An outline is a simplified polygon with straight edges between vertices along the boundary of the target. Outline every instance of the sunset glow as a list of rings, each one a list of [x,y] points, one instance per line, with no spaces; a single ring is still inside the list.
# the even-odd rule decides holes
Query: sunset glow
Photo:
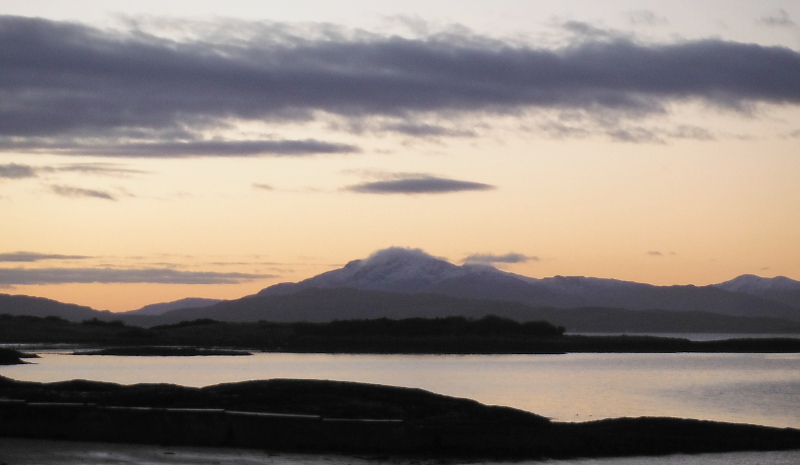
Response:
[[[0,1],[0,293],[34,295],[118,312],[185,297],[238,298],[279,282],[302,280],[390,246],[415,247],[458,264],[476,255],[502,269],[527,276],[582,275],[660,284],[715,284],[746,273],[800,279],[800,6],[797,1],[664,3],[648,1],[592,1],[290,2],[51,2]]]

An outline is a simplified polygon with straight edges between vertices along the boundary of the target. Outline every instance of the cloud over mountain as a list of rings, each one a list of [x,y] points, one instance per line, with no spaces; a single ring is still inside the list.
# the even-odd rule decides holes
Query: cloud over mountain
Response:
[[[510,113],[530,109],[578,111],[604,118],[610,112],[627,117],[668,113],[670,102],[694,100],[738,110],[758,102],[797,105],[800,101],[800,53],[791,49],[709,39],[649,45],[607,34],[588,35],[578,43],[555,49],[508,43],[470,33],[450,33],[411,38],[334,30],[305,34],[278,23],[239,23],[233,32],[220,27],[214,34],[189,34],[181,38],[140,31],[109,31],[73,23],[2,15],[0,19],[0,69],[4,69],[0,85],[0,150],[35,153],[54,150],[58,153],[132,157],[256,156],[354,152],[359,148],[347,144],[313,140],[283,140],[276,137],[207,139],[203,131],[224,129],[236,121],[299,122],[317,120],[324,114],[348,118],[386,117],[394,122],[383,126],[411,136],[443,135],[460,136],[450,128],[408,123],[413,115]]]
[[[499,263],[511,264],[514,263],[522,263],[530,261],[539,261],[539,258],[534,256],[529,256],[518,253],[509,253],[500,255],[490,254],[472,254],[464,259],[464,264],[480,264],[491,265]]]

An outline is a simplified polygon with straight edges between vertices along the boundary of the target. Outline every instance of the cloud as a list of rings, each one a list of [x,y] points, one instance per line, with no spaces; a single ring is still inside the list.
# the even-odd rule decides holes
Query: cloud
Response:
[[[0,268],[0,286],[64,284],[69,283],[143,283],[166,284],[235,284],[270,277],[269,275],[254,274],[182,271],[166,268],[141,269],[91,268],[50,268],[36,269],[14,268]]]
[[[790,16],[784,9],[779,9],[766,15],[759,19],[759,22],[765,25],[773,27],[795,27],[796,23],[791,20]]]
[[[474,130],[450,128],[438,125],[428,124],[402,123],[397,123],[393,124],[387,124],[382,127],[383,130],[395,132],[414,137],[437,137],[441,136],[452,137],[476,137],[477,133]]]
[[[78,260],[92,258],[87,256],[75,255],[45,254],[32,252],[18,251],[19,252],[0,253],[0,262],[34,262],[46,260]]]
[[[271,185],[259,183],[254,183],[251,185],[255,188],[265,190],[272,190],[274,189]]]
[[[110,163],[79,163],[48,166],[36,166],[12,163],[10,164],[0,165],[0,178],[16,179],[27,178],[36,178],[43,174],[69,172],[74,172],[93,175],[124,176],[131,174],[139,174],[144,173],[144,171],[128,168],[118,164]]]
[[[278,23],[219,23],[214,33],[188,32],[179,38],[159,36],[134,27],[132,31],[107,31],[73,23],[1,15],[0,88],[0,148],[11,151],[134,157],[254,156],[354,152],[357,147],[314,140],[203,140],[204,131],[249,121],[308,122],[332,115],[349,119],[390,118],[399,123],[385,128],[423,137],[447,133],[435,127],[402,125],[415,115],[513,114],[522,110],[582,111],[592,115],[613,112],[634,119],[667,112],[673,101],[698,100],[738,111],[755,103],[800,104],[800,53],[787,48],[708,39],[649,45],[578,22],[564,25],[582,39],[563,48],[540,48],[504,42],[463,30],[410,38],[348,31],[328,25],[308,26],[303,31]],[[774,21],[791,21],[779,15]],[[182,30],[193,29],[188,22]]]
[[[655,26],[667,24],[668,20],[664,16],[658,15],[649,10],[634,10],[626,13],[627,18],[630,23],[635,26],[643,25],[648,26]]]
[[[495,189],[495,186],[481,183],[448,179],[425,174],[397,174],[395,179],[367,182],[347,187],[346,190],[359,193],[378,194],[439,194],[470,191],[482,191]]]
[[[77,198],[88,197],[114,201],[117,200],[112,194],[104,191],[60,185],[51,185],[51,190],[58,195],[65,197]]]
[[[36,172],[31,166],[12,163],[8,164],[0,165],[0,179],[12,179],[33,178],[37,176]]]
[[[651,257],[658,258],[663,257],[667,255],[671,257],[674,257],[678,255],[676,253],[671,251],[667,254],[660,252],[662,251],[653,250],[647,252],[647,255]]]
[[[336,144],[309,139],[307,140],[226,141],[162,142],[103,144],[73,143],[68,141],[44,144],[28,144],[30,152],[44,152],[61,155],[74,155],[143,158],[167,158],[232,156],[241,157],[270,155],[283,156],[291,156],[332,153],[351,153],[360,151],[357,147],[349,144]],[[18,151],[27,151],[24,147],[17,145],[13,148]],[[4,147],[0,142],[0,150]]]
[[[491,265],[499,263],[507,264],[522,263],[532,261],[539,261],[540,259],[535,256],[529,256],[518,253],[508,253],[503,255],[487,254],[471,254],[462,261],[466,264],[478,264]]]

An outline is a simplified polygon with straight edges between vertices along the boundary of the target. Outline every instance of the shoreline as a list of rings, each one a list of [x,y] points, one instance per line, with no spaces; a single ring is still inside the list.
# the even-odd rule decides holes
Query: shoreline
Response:
[[[629,456],[757,450],[800,450],[800,430],[674,418],[621,418],[580,423],[555,422],[532,413],[505,407],[487,406],[471,400],[438,395],[422,390],[370,384],[312,380],[274,380],[231,383],[200,388],[171,385],[122,385],[77,380],[58,383],[21,382],[0,376],[0,410],[5,421],[0,422],[0,436],[11,437],[184,446],[206,446],[259,449],[281,452],[366,454],[443,458],[497,458],[518,459]]]

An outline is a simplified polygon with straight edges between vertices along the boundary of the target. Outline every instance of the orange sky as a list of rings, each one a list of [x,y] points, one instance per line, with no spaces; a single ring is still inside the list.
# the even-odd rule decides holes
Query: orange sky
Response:
[[[0,2],[1,19],[0,33],[24,55],[45,57],[5,63],[12,76],[0,91],[15,98],[0,105],[5,128],[0,134],[0,293],[36,295],[118,312],[185,297],[238,298],[279,282],[301,280],[389,246],[416,247],[459,264],[470,254],[519,255],[519,262],[494,265],[527,276],[583,275],[661,284],[713,284],[747,273],[800,279],[800,152],[800,51],[800,6],[791,1],[738,5],[701,0],[686,8],[654,2],[605,2],[603,11],[594,11],[595,2],[491,2],[463,2],[457,15],[446,4],[351,1],[349,17],[339,9],[309,9],[303,4],[266,11],[247,2],[155,3],[87,2],[83,18],[59,2]],[[60,39],[32,41],[27,35],[47,30]],[[40,28],[14,28],[33,17],[43,20]],[[22,53],[31,43],[53,48]],[[577,78],[568,70],[587,65]],[[558,59],[570,66],[546,68]],[[324,75],[317,85],[304,82]]]

